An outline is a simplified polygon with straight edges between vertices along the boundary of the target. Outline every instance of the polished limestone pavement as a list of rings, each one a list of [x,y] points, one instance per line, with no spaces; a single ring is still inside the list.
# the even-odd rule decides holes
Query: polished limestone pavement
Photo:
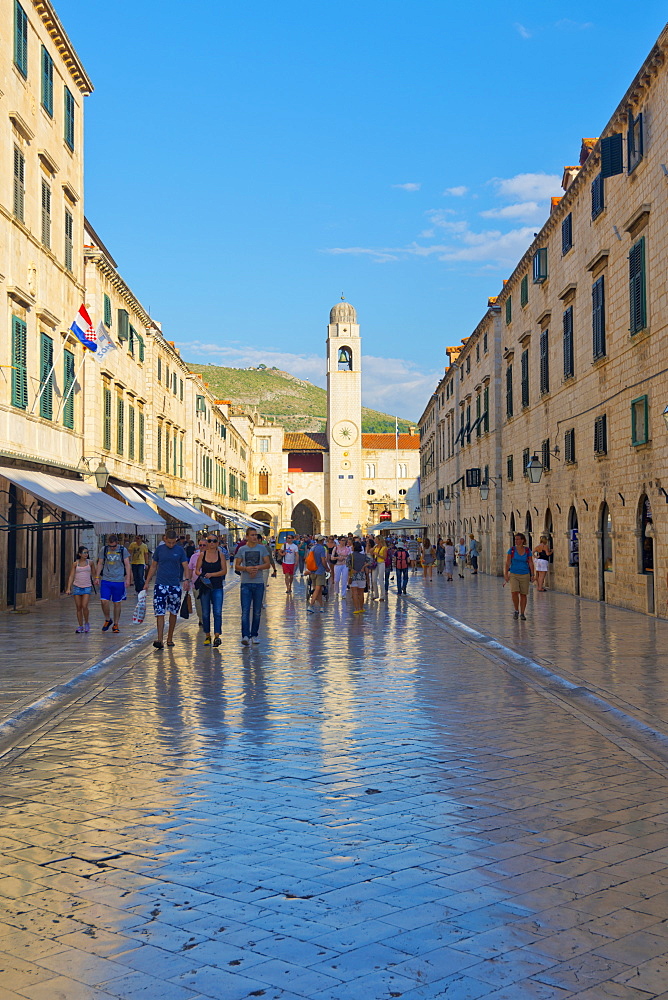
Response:
[[[238,590],[226,597],[223,647],[203,648],[194,623],[179,627],[175,649],[138,654],[133,668],[89,702],[6,753],[0,769],[0,999],[59,1000],[172,1000],[264,998],[268,1000],[382,1000],[578,998],[592,1000],[668,997],[668,777],[664,763],[623,747],[443,630],[434,619],[395,595],[354,617],[348,601],[334,601],[323,615],[306,615],[302,586],[290,600],[274,580],[258,647],[240,647]],[[457,598],[415,580],[408,592],[450,609]],[[478,580],[461,581],[460,599],[472,607]]]

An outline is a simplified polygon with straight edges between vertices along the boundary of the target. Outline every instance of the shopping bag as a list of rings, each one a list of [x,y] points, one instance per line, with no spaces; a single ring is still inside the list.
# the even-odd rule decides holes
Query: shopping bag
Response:
[[[180,617],[187,620],[190,616],[189,603],[189,595],[185,594],[181,605],[180,612]]]
[[[133,613],[132,622],[135,624],[142,624],[144,621],[146,613],[146,591],[143,590],[138,593],[137,602]]]

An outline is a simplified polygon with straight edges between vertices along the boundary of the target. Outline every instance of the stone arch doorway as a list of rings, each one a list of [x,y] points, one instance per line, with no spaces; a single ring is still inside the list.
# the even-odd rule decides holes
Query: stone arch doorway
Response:
[[[307,500],[302,500],[294,508],[291,519],[291,525],[297,534],[315,534],[321,532],[319,511],[313,503]]]
[[[639,500],[637,515],[637,534],[639,541],[639,571],[646,577],[647,591],[647,612],[653,614],[655,610],[654,569],[655,554],[654,549],[654,531],[652,507],[648,497],[645,493]]]
[[[533,546],[533,532],[532,517],[531,512],[527,509],[525,519],[525,525],[524,532],[526,536],[526,542],[529,549],[531,550]]]
[[[575,507],[571,506],[568,517],[568,540],[569,566],[573,567],[574,571],[574,591],[575,595],[580,595],[579,540],[579,533],[577,512]]]
[[[266,528],[261,529],[265,535],[269,535],[271,531],[272,517],[268,512],[264,511],[256,511],[251,515],[253,518],[266,524]]]
[[[550,508],[547,508],[545,513],[544,524],[544,533],[547,537],[548,541],[548,546],[552,554],[550,555],[549,562],[553,564],[554,558],[554,537],[553,516]]]
[[[606,601],[606,574],[613,572],[613,548],[612,543],[613,523],[609,505],[605,501],[601,506],[599,518],[599,600]]]

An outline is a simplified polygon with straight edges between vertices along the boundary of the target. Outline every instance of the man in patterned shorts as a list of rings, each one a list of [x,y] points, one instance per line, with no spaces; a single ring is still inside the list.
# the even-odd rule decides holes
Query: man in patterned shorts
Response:
[[[164,543],[157,546],[153,554],[153,559],[146,578],[144,589],[148,588],[149,581],[155,576],[156,580],[154,589],[153,600],[158,636],[153,644],[155,648],[160,650],[164,648],[163,640],[165,615],[169,613],[169,622],[167,638],[167,647],[174,646],[173,635],[182,600],[182,580],[190,581],[190,569],[188,559],[184,548],[178,544],[176,532],[170,528],[164,535]]]

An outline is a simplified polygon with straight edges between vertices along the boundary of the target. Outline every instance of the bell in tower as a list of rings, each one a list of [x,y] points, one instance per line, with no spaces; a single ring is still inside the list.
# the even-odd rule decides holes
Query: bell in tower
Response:
[[[348,347],[340,347],[338,354],[338,371],[352,371],[352,350]]]

